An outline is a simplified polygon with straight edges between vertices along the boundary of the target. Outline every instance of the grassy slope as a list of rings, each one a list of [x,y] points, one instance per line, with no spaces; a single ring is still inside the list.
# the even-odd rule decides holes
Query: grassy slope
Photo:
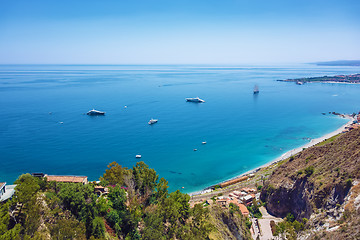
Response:
[[[301,152],[292,159],[289,159],[275,170],[266,183],[263,189],[261,197],[264,201],[267,201],[267,208],[276,215],[285,216],[289,211],[299,218],[304,217],[309,217],[315,213],[324,212],[325,215],[341,205],[347,204],[347,210],[341,220],[333,224],[337,225],[342,227],[328,234],[321,233],[323,237],[331,239],[334,236],[339,236],[339,239],[346,239],[347,235],[351,236],[356,235],[360,228],[359,208],[357,208],[345,201],[350,188],[350,183],[357,183],[360,179],[360,129],[355,129],[346,134],[342,134]],[[360,187],[356,186],[351,189],[353,193],[352,197],[356,197],[360,192]],[[316,239],[317,234],[313,234],[309,237]]]

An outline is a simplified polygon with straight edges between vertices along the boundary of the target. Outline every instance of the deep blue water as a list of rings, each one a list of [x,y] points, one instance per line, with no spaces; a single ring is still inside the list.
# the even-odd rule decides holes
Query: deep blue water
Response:
[[[261,67],[173,66],[107,66],[51,65],[0,65],[0,154],[1,158],[0,181],[13,182],[20,173],[42,172],[50,174],[87,175],[90,180],[97,180],[105,170],[108,163],[115,161],[124,166],[131,168],[136,162],[135,154],[142,154],[142,160],[168,180],[172,190],[183,188],[185,192],[192,192],[240,174],[270,161],[291,149],[307,143],[306,138],[317,138],[340,127],[346,120],[330,115],[321,115],[322,112],[352,113],[360,110],[360,85],[332,84],[306,84],[301,86],[274,80],[288,78],[360,73],[360,67],[329,67],[308,65]],[[93,108],[106,111],[106,116],[92,117],[83,114]],[[186,103],[184,98],[198,96],[206,100],[203,104]],[[254,97],[252,91],[255,84],[259,84],[260,94]],[[158,118],[159,122],[151,126],[147,124],[150,118]],[[208,141],[202,146],[201,141]]]

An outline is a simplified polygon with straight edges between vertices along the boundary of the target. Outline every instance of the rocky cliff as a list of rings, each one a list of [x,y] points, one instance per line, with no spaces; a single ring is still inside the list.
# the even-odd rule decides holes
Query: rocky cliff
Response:
[[[308,218],[319,209],[328,210],[334,209],[343,203],[352,185],[353,181],[360,178],[360,129],[355,129],[345,134],[341,134],[331,138],[315,146],[305,150],[294,156],[284,161],[281,166],[276,169],[265,183],[261,193],[261,200],[266,202],[266,209],[275,216],[284,217],[289,213],[293,214],[296,219]]]

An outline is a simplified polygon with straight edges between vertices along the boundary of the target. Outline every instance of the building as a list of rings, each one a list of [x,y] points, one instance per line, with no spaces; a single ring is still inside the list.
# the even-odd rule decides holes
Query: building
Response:
[[[69,176],[51,175],[45,175],[45,176],[50,183],[50,181],[61,182],[78,183],[87,184],[88,182],[87,176]]]
[[[245,205],[240,203],[237,205],[239,206],[239,210],[240,210],[243,216],[248,217],[249,215],[249,211]]]
[[[222,188],[238,183],[246,180],[250,177],[246,176],[241,176],[243,177],[240,177],[224,182],[220,184],[221,189]]]
[[[228,204],[229,198],[218,198],[216,201],[216,203],[222,207],[226,207]]]
[[[0,200],[3,194],[4,194],[6,189],[5,190],[6,183],[4,182],[0,182]]]
[[[243,204],[247,205],[251,205],[253,198],[251,195],[247,195],[245,196],[240,198],[240,200]]]
[[[231,201],[230,199],[229,204],[232,203],[238,206],[240,211],[241,212],[243,216],[248,217],[249,215],[249,211],[245,205],[240,203],[239,202],[238,200],[234,199],[232,200]]]
[[[240,189],[244,192],[248,193],[252,193],[256,192],[256,189],[252,188],[245,187],[245,188]]]
[[[15,186],[17,185],[6,185],[6,182],[1,182],[0,185],[0,202],[7,201],[5,200],[11,199],[15,192]]]
[[[238,197],[243,196],[241,195],[246,195],[246,193],[236,190],[232,192],[232,193]]]
[[[46,175],[43,173],[32,173],[31,175],[34,177],[42,178]]]

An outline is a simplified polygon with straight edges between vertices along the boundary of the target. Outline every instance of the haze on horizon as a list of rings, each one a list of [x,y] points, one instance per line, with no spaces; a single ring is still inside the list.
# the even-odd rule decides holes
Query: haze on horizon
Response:
[[[200,0],[196,1],[184,0],[139,0],[129,1],[109,0],[105,1],[91,0],[70,0],[56,1],[34,0],[0,1],[0,64],[263,64],[294,63],[339,60],[354,60],[360,58],[360,14],[360,1],[356,0],[339,1],[335,0],[311,0],[297,1],[279,0],[275,1],[255,0]]]

